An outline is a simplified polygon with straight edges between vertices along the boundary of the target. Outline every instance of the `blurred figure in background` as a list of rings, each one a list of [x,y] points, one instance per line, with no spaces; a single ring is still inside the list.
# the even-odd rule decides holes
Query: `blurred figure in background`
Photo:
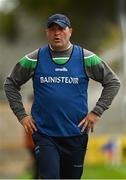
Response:
[[[119,136],[115,136],[111,138],[102,146],[101,150],[102,148],[102,151],[106,158],[106,164],[111,164],[109,165],[117,166],[121,164],[122,156],[121,148],[121,144],[120,137]]]
[[[24,140],[25,146],[29,153],[31,157],[32,162],[31,160],[30,163],[28,166],[29,166],[28,169],[29,169],[31,174],[32,174],[32,179],[39,179],[38,169],[37,166],[37,162],[36,161],[34,149],[35,145],[32,138],[31,133],[28,133],[24,132]]]
[[[118,78],[108,65],[99,58],[96,54],[70,42],[70,38],[72,34],[72,30],[71,23],[68,17],[62,14],[55,14],[48,18],[46,29],[48,44],[32,52],[21,59],[16,65],[9,76],[7,78],[5,84],[5,91],[11,107],[17,117],[27,133],[30,132],[35,143],[35,152],[39,170],[40,177],[44,179],[80,179],[83,172],[84,159],[86,152],[88,140],[88,135],[89,131],[93,132],[94,125],[96,124],[98,118],[102,115],[104,111],[108,109],[117,93],[120,86],[120,82]],[[34,99],[31,112],[31,116],[28,115],[22,103],[21,96],[19,91],[21,86],[31,78],[33,79]],[[88,82],[90,78],[101,83],[103,88],[100,96],[92,111],[88,112]]]

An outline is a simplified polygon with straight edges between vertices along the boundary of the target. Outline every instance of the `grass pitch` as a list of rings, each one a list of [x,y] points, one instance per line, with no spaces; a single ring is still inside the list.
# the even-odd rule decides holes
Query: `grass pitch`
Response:
[[[81,179],[126,179],[126,166],[125,164],[123,165],[118,166],[104,165],[93,165],[91,166],[85,165],[84,172]],[[26,171],[18,178],[23,179],[32,179],[32,172],[30,169],[30,171]]]
[[[97,165],[89,166],[85,165],[84,174],[83,172],[82,179],[126,179],[126,165],[115,166],[107,165]]]

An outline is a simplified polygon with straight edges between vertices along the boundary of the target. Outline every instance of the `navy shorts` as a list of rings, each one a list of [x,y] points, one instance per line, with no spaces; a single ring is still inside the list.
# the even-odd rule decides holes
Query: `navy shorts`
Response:
[[[88,134],[84,134],[80,136],[68,137],[58,138],[60,137],[50,137],[46,135],[35,132],[32,136],[35,143],[35,153],[38,166],[39,174],[42,179],[80,179],[83,172],[83,169],[84,159],[87,147],[88,138]]]

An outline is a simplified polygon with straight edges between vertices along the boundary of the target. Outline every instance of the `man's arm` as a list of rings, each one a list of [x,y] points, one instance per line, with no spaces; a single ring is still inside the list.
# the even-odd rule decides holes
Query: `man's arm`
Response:
[[[85,57],[84,62],[86,70],[88,77],[92,79],[101,83],[103,87],[101,95],[97,102],[95,107],[93,108],[92,112],[96,113],[99,116],[101,116],[106,109],[108,109],[112,102],[114,98],[117,94],[119,90],[120,86],[120,81],[116,74],[115,74],[109,66],[96,55],[89,51],[85,50],[84,53],[85,53]]]
[[[118,93],[120,87],[120,83],[119,79],[109,66],[104,62],[97,56],[93,53],[87,50],[84,50],[84,61],[85,69],[87,73],[87,76],[92,79],[101,83],[103,87],[101,95],[92,111],[88,113],[86,117],[80,122],[78,126],[83,126],[81,131],[83,132],[85,128],[89,129],[87,130],[93,132],[93,128],[96,123],[98,118],[102,115],[105,110],[108,109],[117,93]]]
[[[27,55],[21,59],[20,60],[15,66],[14,68],[8,77],[7,77],[5,82],[4,85],[5,92],[11,108],[14,113],[20,122],[24,117],[28,116],[26,112],[22,102],[22,98],[20,92],[21,86],[25,83],[33,76],[34,72],[37,62],[37,58],[38,50],[35,51]]]

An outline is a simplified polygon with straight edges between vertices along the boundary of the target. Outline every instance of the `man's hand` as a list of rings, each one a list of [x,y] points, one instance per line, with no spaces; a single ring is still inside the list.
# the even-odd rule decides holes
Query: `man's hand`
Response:
[[[20,122],[23,126],[25,130],[26,133],[34,133],[32,132],[37,131],[37,129],[35,125],[35,123],[31,116],[27,116],[23,118]]]
[[[91,132],[93,132],[94,126],[96,123],[99,117],[99,115],[98,117],[95,113],[91,112],[88,114],[87,115],[79,124],[78,127],[82,126],[82,128],[81,132],[84,132],[85,128],[87,128],[88,133],[91,129]]]

